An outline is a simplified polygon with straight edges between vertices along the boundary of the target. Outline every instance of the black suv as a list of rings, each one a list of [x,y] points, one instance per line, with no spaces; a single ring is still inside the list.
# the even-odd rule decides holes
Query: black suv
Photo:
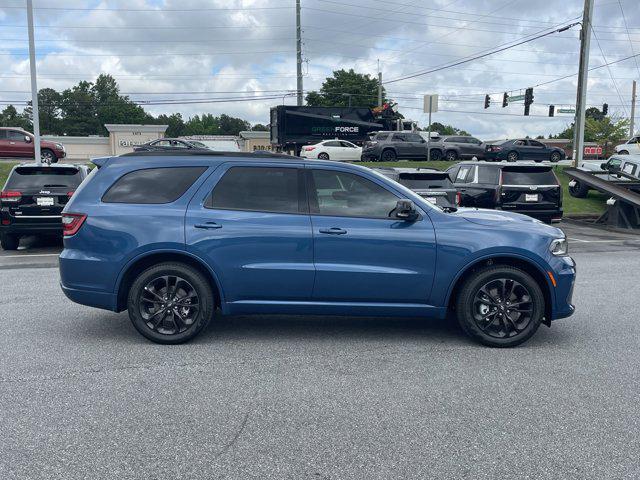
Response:
[[[16,250],[21,236],[28,235],[54,234],[62,237],[62,227],[61,214],[62,210],[76,189],[87,176],[89,171],[87,166],[53,164],[53,165],[31,163],[16,166],[12,169],[0,194],[0,240],[2,248],[6,250]]]
[[[366,161],[383,161],[387,162],[403,159],[411,159],[426,160],[428,151],[427,142],[422,136],[417,133],[407,132],[395,132],[378,132],[370,142],[366,142],[363,146],[361,160]],[[442,148],[433,142],[430,151],[431,149],[431,160],[440,160],[442,157]]]
[[[460,195],[454,186],[447,172],[429,168],[403,168],[382,167],[373,169],[412,190],[429,202],[439,206],[447,210],[455,210],[460,202]]]
[[[528,164],[511,165],[506,163],[462,162],[450,167],[447,171],[461,195],[461,206],[506,210],[528,215],[539,219],[548,223],[560,221],[563,215],[562,204],[562,190],[561,185],[551,166]]]

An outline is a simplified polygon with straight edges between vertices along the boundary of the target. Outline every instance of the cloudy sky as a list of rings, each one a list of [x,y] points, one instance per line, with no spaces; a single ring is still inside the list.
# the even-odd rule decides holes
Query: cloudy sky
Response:
[[[575,102],[579,26],[462,65],[395,82],[408,74],[419,73],[534,36],[581,19],[583,0],[302,0],[302,13],[305,90],[317,89],[327,75],[337,68],[349,68],[376,76],[379,62],[389,96],[398,102],[405,116],[427,124],[421,108],[424,93],[439,93],[441,110],[433,120],[461,127],[484,139],[556,133],[571,121],[570,114],[547,118],[548,104],[570,108]],[[135,100],[175,104],[144,106],[152,114],[180,112],[186,117],[199,113],[230,114],[257,123],[268,123],[269,106],[296,103],[290,94],[295,88],[295,0],[35,0],[38,87],[66,88],[82,80],[93,80],[101,72],[115,76],[123,92]],[[636,0],[596,0],[590,63],[591,68],[640,53],[640,3]],[[25,102],[30,94],[25,0],[0,0],[0,100]],[[640,56],[590,71],[588,106],[610,105],[610,112],[620,116],[629,116],[632,79],[640,80]],[[501,108],[502,92],[522,93],[529,86],[536,86],[531,118],[522,117],[522,104]],[[492,107],[483,110],[484,94],[492,94]]]

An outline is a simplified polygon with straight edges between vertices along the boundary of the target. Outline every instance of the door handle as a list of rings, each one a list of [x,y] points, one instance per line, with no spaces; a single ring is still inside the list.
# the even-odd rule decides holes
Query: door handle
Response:
[[[347,230],[340,228],[336,227],[332,227],[332,228],[325,229],[321,229],[320,228],[319,233],[335,235],[342,235],[347,234]]]
[[[214,222],[207,222],[203,224],[195,224],[194,227],[200,229],[219,229],[223,226]]]

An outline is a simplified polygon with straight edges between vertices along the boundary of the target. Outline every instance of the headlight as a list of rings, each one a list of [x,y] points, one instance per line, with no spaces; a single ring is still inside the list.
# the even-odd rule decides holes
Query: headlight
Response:
[[[64,146],[62,144],[56,143],[55,146],[60,150],[64,150]]]
[[[551,243],[549,248],[551,253],[556,256],[562,256],[567,255],[568,251],[568,243],[565,237],[558,239],[554,239]]]

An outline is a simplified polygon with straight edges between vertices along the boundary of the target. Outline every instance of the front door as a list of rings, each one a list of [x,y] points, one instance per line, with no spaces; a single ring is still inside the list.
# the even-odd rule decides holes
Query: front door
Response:
[[[309,205],[313,230],[316,277],[313,292],[313,300],[317,302],[412,304],[427,304],[432,286],[436,256],[436,246],[434,228],[428,216],[423,214],[419,220],[414,222],[401,221],[389,216],[401,196],[385,187],[378,179],[329,167],[325,168],[308,166],[308,179]]]
[[[27,142],[25,133],[17,130],[7,130],[8,142],[8,155],[15,157],[34,157],[34,149],[33,142]]]
[[[187,213],[185,224],[186,249],[208,263],[217,274],[227,303],[246,304],[259,304],[310,300],[314,277],[312,233],[304,185],[304,169],[298,164],[240,163],[228,162],[214,171],[191,201]]]

